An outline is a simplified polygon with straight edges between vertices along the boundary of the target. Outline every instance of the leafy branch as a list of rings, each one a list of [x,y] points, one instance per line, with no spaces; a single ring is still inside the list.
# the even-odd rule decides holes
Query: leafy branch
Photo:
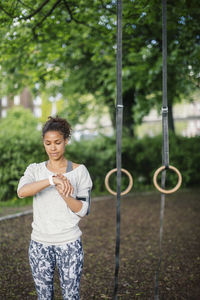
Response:
[[[41,24],[42,26],[42,24],[46,19],[47,18],[49,17],[58,5],[62,0],[57,0],[55,3],[45,16],[34,26],[32,30],[33,30],[34,33],[37,26],[38,28]]]
[[[43,9],[44,6],[47,5],[48,1],[49,3],[49,0],[45,0],[37,9],[27,16],[24,16],[18,19],[22,19],[26,20],[31,18]]]
[[[49,1],[50,0],[45,0],[39,7],[30,14],[27,16],[23,16],[19,17],[19,21],[20,20],[27,20],[31,18],[43,9],[43,8]],[[13,19],[19,16],[14,15],[10,13],[0,4],[0,9],[8,16]],[[18,2],[24,5],[25,6],[23,2],[19,0]]]

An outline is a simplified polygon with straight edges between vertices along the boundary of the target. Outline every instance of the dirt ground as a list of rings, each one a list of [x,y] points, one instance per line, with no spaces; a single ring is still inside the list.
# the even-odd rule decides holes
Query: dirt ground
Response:
[[[159,300],[200,300],[200,294],[200,191],[184,191],[166,197],[163,240],[163,253],[159,283]],[[154,299],[155,273],[157,268],[159,255],[160,195],[156,193],[134,194],[122,198],[121,205],[121,236],[119,282],[118,299],[124,300],[139,299]],[[115,210],[116,202],[115,198],[110,197],[93,202],[90,215],[82,220],[80,225],[83,232],[83,244],[85,256],[84,269],[81,281],[81,300],[104,299],[112,299],[114,283],[115,227]],[[37,299],[33,281],[28,262],[28,248],[30,239],[32,215],[22,217],[0,222],[0,299],[5,300]],[[62,300],[59,284],[58,274],[55,272],[55,300]]]

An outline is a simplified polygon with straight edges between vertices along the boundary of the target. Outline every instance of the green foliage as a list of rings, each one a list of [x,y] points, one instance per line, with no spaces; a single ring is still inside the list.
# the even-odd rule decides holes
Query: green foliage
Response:
[[[32,0],[24,1],[13,0],[15,1],[1,1],[0,10],[1,34],[0,49],[0,71],[1,93],[5,94],[16,93],[25,86],[28,86],[36,93],[44,90],[55,96],[59,91],[63,96],[66,102],[66,111],[74,114],[73,120],[75,121],[87,111],[88,103],[79,99],[84,95],[92,94],[96,100],[96,106],[104,104],[108,107],[113,122],[115,109],[116,87],[116,1],[103,0],[55,1],[36,1]],[[131,132],[134,123],[139,123],[154,105],[160,108],[161,104],[162,70],[162,17],[160,0],[137,0],[123,2],[123,95],[125,107],[129,107],[126,112],[127,131]],[[186,1],[182,0],[176,2],[169,0],[167,4],[168,62],[168,98],[170,106],[199,85],[199,58],[200,54],[199,31],[199,4],[197,0]]]
[[[131,139],[127,137],[123,137],[122,152],[122,167],[128,170],[132,174],[134,182],[134,189],[139,190],[153,189],[153,175],[157,168],[162,165],[162,136],[150,137],[145,136],[143,139]],[[98,195],[105,192],[104,179],[108,171],[116,167],[115,158],[116,152],[115,139],[102,136],[91,141],[73,142],[67,149],[67,153],[72,160],[86,164],[91,174],[94,184],[94,193]],[[200,185],[199,184],[200,152],[199,153],[200,137],[189,138],[178,136],[177,137],[170,134],[170,164],[178,168],[182,175],[183,179],[182,188],[185,187],[187,188]],[[166,187],[171,188],[176,185],[177,177],[172,171],[167,171],[167,176]],[[127,185],[127,180],[122,177],[122,189],[125,189]],[[115,183],[111,178],[111,183],[113,190],[115,187]]]
[[[115,167],[115,139],[101,136],[89,141],[88,140],[84,140],[80,142],[73,142],[68,146],[66,150],[71,160],[73,160],[76,162],[85,164],[89,170],[92,176],[94,183],[94,191],[97,195],[105,192],[104,183],[104,178],[106,173],[111,169]]]
[[[43,161],[47,159],[42,142],[41,134],[37,129],[37,121],[32,115],[30,111],[19,107],[10,110],[7,118],[0,121],[0,187],[0,201],[16,199],[16,191],[19,180],[26,168],[30,163]],[[97,138],[90,140],[74,141],[73,139],[66,149],[66,157],[78,163],[82,163],[86,165],[91,175],[94,184],[93,195],[107,194],[104,184],[105,174],[116,166],[116,152],[115,137],[98,136]],[[133,176],[135,190],[145,190],[153,188],[152,178],[155,171],[161,164],[162,160],[161,153],[162,140],[160,135],[155,137],[145,137],[142,139],[123,137],[122,150],[122,167],[128,170]],[[178,168],[182,174],[183,178],[183,182],[182,187],[191,187],[199,185],[200,154],[199,149],[200,141],[200,137],[190,138],[170,135],[170,164]],[[167,171],[167,186],[172,188],[176,183],[177,179],[173,172]],[[116,176],[114,174],[110,181],[112,189],[116,189]],[[128,183],[126,176],[122,176],[122,189],[125,189]]]
[[[21,107],[11,109],[8,113],[8,117],[0,121],[0,187],[1,185],[0,194],[0,201],[5,201],[14,197],[16,197],[16,191],[18,182],[28,164],[34,162],[38,162],[44,159],[44,152],[42,142],[39,131],[37,129],[38,122],[33,116],[31,112]]]
[[[132,172],[136,188],[147,187],[152,187],[152,181],[153,175],[156,169],[162,165],[162,136],[157,136],[155,137],[145,137],[142,139],[133,141],[133,143],[127,141],[127,147],[125,153],[123,150],[123,165]],[[200,153],[198,150],[200,143],[200,137],[190,138],[172,135],[171,133],[169,138],[170,160],[170,165],[174,166],[179,169],[182,175],[183,179],[182,187],[190,187],[199,185],[199,178],[200,158]],[[176,185],[177,177],[173,171],[167,171],[167,179],[166,184],[167,188],[171,188],[171,187]]]

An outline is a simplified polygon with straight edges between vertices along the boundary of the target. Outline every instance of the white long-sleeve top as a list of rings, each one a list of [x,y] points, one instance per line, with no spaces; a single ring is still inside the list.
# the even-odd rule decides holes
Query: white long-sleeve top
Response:
[[[86,166],[82,164],[71,171],[63,174],[68,178],[74,189],[72,197],[86,198],[86,201],[82,201],[82,207],[80,211],[76,213],[72,211],[56,189],[55,186],[50,186],[37,193],[33,198],[33,218],[31,239],[37,242],[49,245],[60,245],[74,241],[80,237],[82,233],[78,225],[80,218],[86,215],[89,210],[90,202],[90,193],[92,186],[92,181]],[[20,179],[17,190],[26,184],[41,180],[46,179],[53,173],[46,166],[46,162],[42,162],[40,163],[34,163],[29,165],[26,169],[23,176]]]

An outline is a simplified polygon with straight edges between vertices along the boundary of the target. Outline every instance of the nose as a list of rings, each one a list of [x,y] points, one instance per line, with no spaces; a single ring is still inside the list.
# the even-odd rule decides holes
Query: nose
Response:
[[[53,143],[51,146],[51,151],[53,151],[57,148],[56,147]]]

